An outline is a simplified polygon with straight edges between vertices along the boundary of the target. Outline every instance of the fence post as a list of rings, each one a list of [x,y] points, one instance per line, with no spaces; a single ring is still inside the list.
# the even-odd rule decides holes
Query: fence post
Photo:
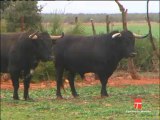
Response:
[[[21,16],[21,32],[25,31],[24,30],[24,16]]]
[[[78,17],[76,15],[75,20],[75,24],[79,23],[78,22]]]
[[[93,19],[91,18],[90,20],[91,22],[93,34],[95,36],[96,35],[96,31],[94,25]],[[94,73],[93,75],[92,73],[92,77],[94,74],[94,79],[96,79],[97,80],[98,78],[97,74]]]
[[[96,33],[93,20],[92,18],[90,19],[92,27],[93,35],[96,35]]]
[[[106,32],[109,33],[110,31],[110,27],[109,24],[110,26],[109,16],[110,15],[106,15]]]

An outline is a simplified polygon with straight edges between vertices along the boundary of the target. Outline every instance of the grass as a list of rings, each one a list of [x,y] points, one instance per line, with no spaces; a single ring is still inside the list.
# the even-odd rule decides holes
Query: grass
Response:
[[[135,33],[144,35],[148,33],[148,27],[147,23],[143,22],[128,22],[128,29]],[[160,32],[159,29],[159,23],[152,22],[151,25],[152,29],[152,33],[154,37],[158,40],[160,39],[159,32]],[[97,34],[106,33],[106,24],[104,23],[95,23],[95,29]],[[87,23],[88,24],[84,23],[82,24],[85,30],[83,31],[85,31],[85,35],[93,35],[91,24]],[[122,29],[122,24],[120,23],[114,23],[114,25],[112,29],[113,30],[117,30],[121,31],[123,28]],[[63,26],[65,34],[66,32],[67,31],[74,25],[64,24]],[[50,33],[51,29],[48,25],[47,30],[48,31],[49,31]]]
[[[141,23],[128,23],[128,29],[135,33],[144,35],[148,33],[148,28],[147,24]],[[152,23],[152,33],[155,38],[158,39],[160,38],[159,33],[159,27],[158,23]],[[97,34],[102,33],[106,33],[106,28],[105,24],[99,25],[98,23],[96,24],[95,22],[95,27]],[[113,30],[117,30],[121,31],[122,29],[122,24],[118,23],[115,23],[113,29]],[[88,35],[92,35],[92,29],[90,24],[89,26],[86,26],[85,28],[87,36]]]
[[[1,119],[4,120],[45,120],[43,119],[50,120],[136,120],[158,120],[159,114],[159,105],[158,107],[159,99],[159,85],[132,86],[128,85],[120,87],[108,87],[108,91],[111,96],[103,99],[99,97],[100,90],[101,86],[99,85],[93,85],[95,86],[83,87],[77,88],[80,97],[76,99],[72,98],[70,94],[70,89],[67,89],[66,93],[63,93],[65,100],[59,100],[55,99],[55,89],[47,89],[31,90],[30,93],[32,97],[35,101],[34,102],[22,101],[24,100],[16,101],[12,100],[12,91],[6,90],[1,90],[1,94],[3,97],[1,100]],[[142,98],[142,110],[136,110],[133,106],[135,98]],[[23,91],[20,90],[20,96],[22,96]]]

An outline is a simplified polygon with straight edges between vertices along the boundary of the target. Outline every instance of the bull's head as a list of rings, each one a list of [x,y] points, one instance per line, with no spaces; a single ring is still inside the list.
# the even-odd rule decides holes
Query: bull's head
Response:
[[[135,33],[133,33],[133,36],[136,38],[141,39],[145,38],[150,34],[144,35],[139,35]],[[112,35],[112,38],[119,37],[121,37],[121,33],[116,33]]]
[[[29,39],[32,40],[33,49],[34,49],[36,56],[38,59],[44,61],[53,60],[54,58],[52,55],[52,48],[53,46],[52,41],[54,41],[58,39],[63,37],[64,35],[64,33],[61,34],[63,35],[56,36],[52,36],[50,35],[46,32],[39,33],[37,32],[39,31],[35,32],[34,33],[29,35]]]
[[[141,39],[146,37],[150,34],[144,35],[138,35],[129,31],[124,31],[120,32],[117,32],[112,35],[112,39],[115,39],[121,41],[118,43],[122,45],[120,49],[119,50],[123,49],[124,58],[125,57],[133,57],[137,54],[134,52],[134,44],[135,38],[137,38]]]

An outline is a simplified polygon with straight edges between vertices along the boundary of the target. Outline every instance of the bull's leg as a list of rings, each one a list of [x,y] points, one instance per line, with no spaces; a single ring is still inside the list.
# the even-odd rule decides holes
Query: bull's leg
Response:
[[[99,75],[100,81],[102,86],[101,91],[101,97],[107,97],[108,95],[106,88],[106,85],[108,80],[105,75]]]
[[[75,73],[69,73],[68,77],[71,90],[72,94],[74,97],[78,97],[79,96],[76,91],[75,87],[74,82]]]
[[[10,72],[11,77],[12,81],[13,89],[14,87],[13,96],[14,101],[15,100],[19,100],[18,92],[19,86],[19,78],[20,74],[21,73],[17,72],[13,71],[15,72]]]
[[[57,68],[56,71],[56,76],[57,84],[57,88],[56,95],[58,99],[62,99],[61,90],[62,85],[63,87],[63,78],[62,80],[63,74],[63,68]]]
[[[24,85],[24,99],[27,100],[31,100],[29,96],[29,90],[31,78],[32,78],[32,73],[31,75],[30,71],[25,72],[27,71],[25,71],[24,76],[24,83],[23,81]]]

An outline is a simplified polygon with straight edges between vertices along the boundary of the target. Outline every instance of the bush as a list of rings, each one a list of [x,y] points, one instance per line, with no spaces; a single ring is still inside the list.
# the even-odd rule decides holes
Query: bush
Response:
[[[83,25],[79,22],[75,24],[75,26],[74,24],[72,28],[68,29],[66,33],[68,34],[79,35],[85,35],[85,30],[84,26],[81,26]]]
[[[1,34],[3,32],[7,32],[7,27],[6,29],[7,25],[5,19],[1,19],[0,21],[1,27],[0,28]]]
[[[16,32],[18,28],[18,32],[20,30],[21,26],[22,18],[24,19],[23,24],[24,22],[24,30],[35,29],[37,29],[41,26],[39,26],[41,22],[41,17],[40,13],[42,9],[42,7],[38,7],[37,4],[39,2],[35,1],[11,1],[8,7],[5,8],[4,12],[2,12],[3,14],[3,16],[7,23],[7,32]]]
[[[62,33],[63,31],[62,23],[62,19],[61,15],[55,13],[53,16],[52,26],[51,33],[52,34],[54,35],[58,35]]]
[[[151,60],[152,62],[153,52],[152,47],[149,40],[145,39],[146,40],[137,40],[135,46],[135,47],[137,54],[135,60],[134,58],[135,64],[138,68],[139,66],[139,70],[148,71],[152,70],[152,64]]]
[[[142,40],[136,40],[135,47],[135,51],[136,49],[137,54],[134,59],[134,64],[139,71],[154,71],[154,69],[158,69],[158,68],[159,67],[158,66],[154,66],[153,61],[153,57],[155,57],[153,53],[153,50],[150,42],[149,39],[146,39]],[[128,68],[127,59],[123,59],[119,64],[118,69],[120,69],[127,70]],[[157,47],[158,48],[157,40],[156,42],[155,40]],[[156,62],[158,62],[158,59],[156,59]],[[157,67],[157,68],[154,68],[156,67]]]
[[[46,63],[40,62],[38,66],[35,70],[35,72],[33,76],[33,81],[36,82],[44,80],[51,80],[55,79],[55,68],[53,62],[49,61],[51,62],[44,62]]]

